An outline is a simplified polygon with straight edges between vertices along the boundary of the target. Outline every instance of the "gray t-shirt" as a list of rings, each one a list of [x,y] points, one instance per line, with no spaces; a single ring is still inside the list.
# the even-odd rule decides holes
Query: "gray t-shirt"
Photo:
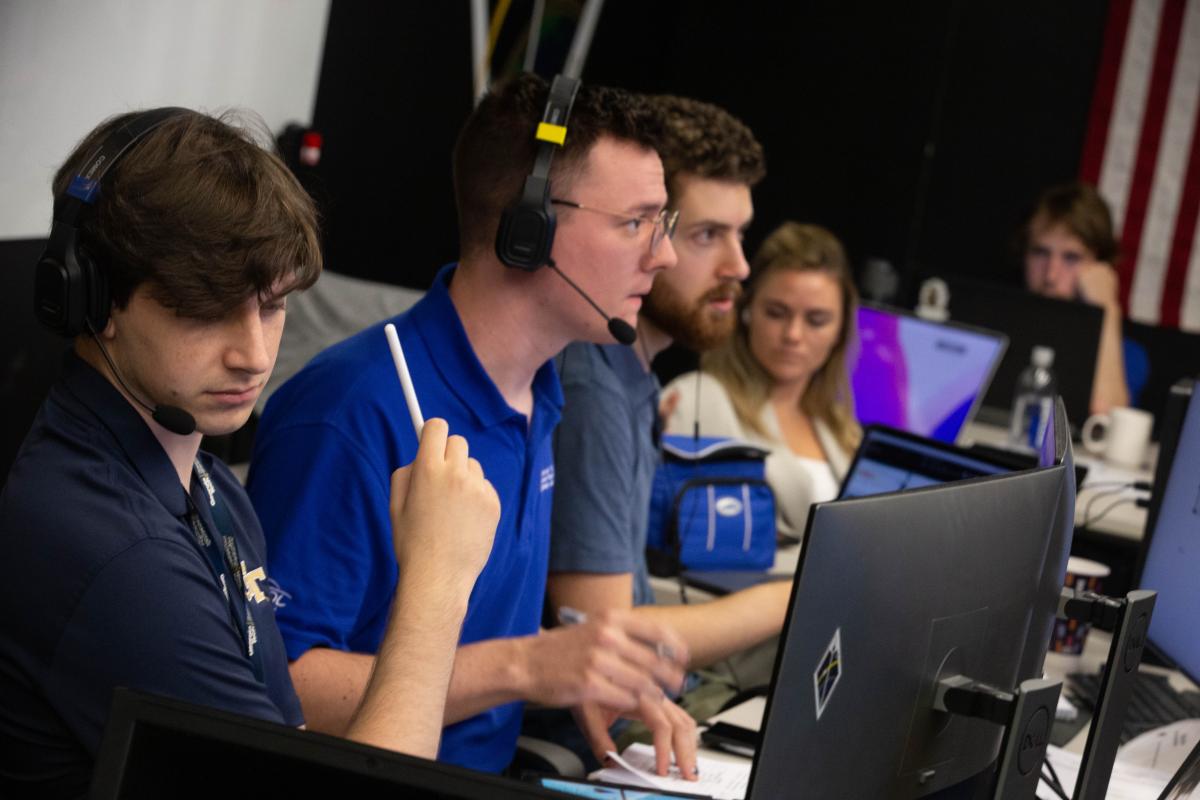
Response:
[[[626,346],[577,343],[568,346],[557,359],[564,396],[563,416],[554,438],[555,482],[550,555],[550,572],[633,573],[633,604],[653,603],[645,559],[649,504],[653,478],[660,456],[655,434],[659,388],[657,378],[643,368],[632,348]]]

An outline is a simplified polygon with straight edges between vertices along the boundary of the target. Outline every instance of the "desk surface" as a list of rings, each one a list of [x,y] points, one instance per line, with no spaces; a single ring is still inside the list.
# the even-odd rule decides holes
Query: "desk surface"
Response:
[[[1075,528],[1107,534],[1134,542],[1140,541],[1144,533],[1147,511],[1134,503],[1135,498],[1147,496],[1124,485],[1139,481],[1152,481],[1155,452],[1152,447],[1146,464],[1136,470],[1112,465],[1090,455],[1076,447],[1076,461],[1088,467],[1088,474],[1077,494]],[[1006,442],[1006,431],[998,426],[973,423],[964,430],[963,442],[967,444],[976,442],[1000,447]],[[778,548],[771,572],[775,574],[795,574],[800,548],[797,544]],[[650,578],[658,603],[679,603],[679,585],[674,579]],[[693,588],[688,590],[698,601],[712,599],[710,595]]]
[[[1137,492],[1125,485],[1138,481],[1152,481],[1157,451],[1153,447],[1148,450],[1146,463],[1135,469],[1110,464],[1075,445],[1074,454],[1076,462],[1089,468],[1087,475],[1077,494],[1075,527],[1137,541],[1143,537],[1147,514],[1146,508],[1138,508],[1134,501],[1138,497],[1146,497],[1145,492]],[[1003,447],[1008,439],[1006,430],[997,426],[974,422],[964,428],[961,444],[968,445],[974,443]]]

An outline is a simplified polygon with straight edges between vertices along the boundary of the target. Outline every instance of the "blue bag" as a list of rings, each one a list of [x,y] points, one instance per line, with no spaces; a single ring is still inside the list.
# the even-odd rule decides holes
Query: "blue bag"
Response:
[[[766,570],[773,565],[776,541],[775,498],[764,478],[766,450],[745,441],[727,438],[669,435],[663,436],[663,461],[656,472],[651,497],[647,543],[647,560],[650,573],[660,576],[676,575],[683,570]]]

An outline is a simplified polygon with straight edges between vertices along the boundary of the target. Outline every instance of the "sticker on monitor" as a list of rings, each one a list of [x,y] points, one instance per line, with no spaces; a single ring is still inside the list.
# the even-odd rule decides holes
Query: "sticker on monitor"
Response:
[[[834,633],[832,640],[825,650],[819,663],[813,675],[816,705],[816,719],[820,719],[840,679],[842,671],[842,662],[840,636],[840,627]]]

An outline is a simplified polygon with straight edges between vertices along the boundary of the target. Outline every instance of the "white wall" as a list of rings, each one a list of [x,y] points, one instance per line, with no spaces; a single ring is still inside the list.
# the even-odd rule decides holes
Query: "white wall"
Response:
[[[288,121],[311,122],[330,0],[0,0],[0,239],[35,238],[48,235],[52,202],[49,186],[53,172],[79,140],[101,120],[116,113],[144,107],[176,105],[211,111],[234,107],[253,109],[276,133]]]

